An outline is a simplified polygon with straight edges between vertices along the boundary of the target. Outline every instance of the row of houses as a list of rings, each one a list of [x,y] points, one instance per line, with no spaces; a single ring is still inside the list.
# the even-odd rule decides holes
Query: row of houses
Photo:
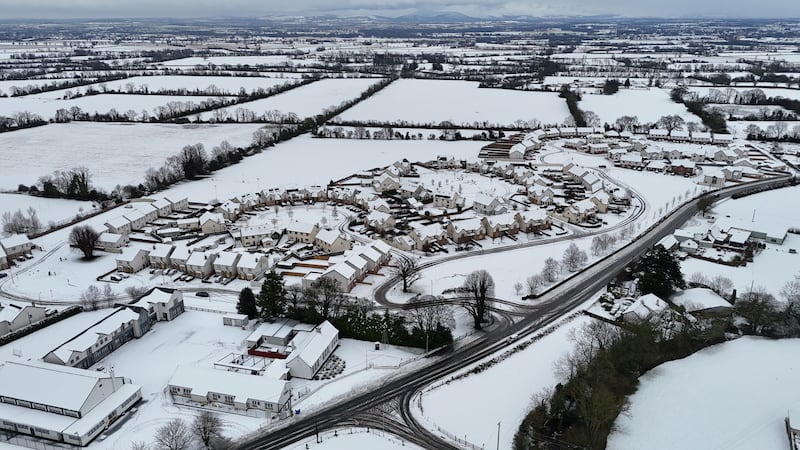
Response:
[[[25,255],[30,253],[35,246],[25,234],[13,234],[0,240],[0,270],[9,268],[15,259],[24,257]]]
[[[12,301],[5,301],[0,304],[0,336],[16,331],[44,319],[47,315],[47,310],[46,308],[30,304]]]
[[[683,142],[701,144],[708,144],[727,145],[733,142],[733,135],[726,133],[718,133],[694,131],[651,129],[648,134],[648,138],[652,140],[663,140],[673,142]]]
[[[176,212],[186,211],[189,206],[188,198],[184,198],[173,201],[166,197],[153,201],[148,201],[132,202],[124,207],[131,210],[113,218],[104,224],[110,233],[125,235],[129,234],[135,230],[139,230],[160,218],[165,218]]]
[[[151,248],[136,248],[128,249],[116,258],[117,270],[129,273],[135,273],[149,266],[154,268],[163,269],[173,268],[186,274],[201,278],[207,277],[215,273],[228,278],[237,278],[245,280],[255,280],[265,273],[269,267],[269,259],[266,255],[259,253],[236,252],[230,251],[209,251],[193,250],[188,247],[168,244],[153,244]]]
[[[347,252],[339,262],[328,266],[322,271],[312,271],[305,274],[302,281],[303,287],[311,287],[321,279],[328,279],[333,281],[345,292],[349,292],[358,283],[362,282],[367,275],[378,271],[380,267],[386,265],[391,258],[391,246],[380,240],[374,240],[370,244],[358,246]]]

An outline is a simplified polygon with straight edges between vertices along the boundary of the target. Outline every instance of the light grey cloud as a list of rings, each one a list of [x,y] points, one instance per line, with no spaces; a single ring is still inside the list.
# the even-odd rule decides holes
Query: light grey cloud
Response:
[[[297,1],[273,0],[0,0],[1,18],[160,17],[260,16],[321,14],[330,13],[344,15],[368,13],[394,15],[415,11],[455,11],[479,17],[490,15],[496,16],[522,14],[538,16],[545,15],[611,14],[624,16],[675,17],[709,16],[716,17],[791,17],[800,15],[795,0],[768,0],[764,2],[754,2],[750,0],[674,0],[670,2],[658,2],[638,0],[612,0],[605,2],[594,0],[348,0],[303,0]]]

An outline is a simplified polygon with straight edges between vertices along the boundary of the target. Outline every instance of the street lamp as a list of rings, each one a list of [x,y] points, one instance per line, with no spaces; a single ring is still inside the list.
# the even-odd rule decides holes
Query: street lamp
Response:
[[[497,426],[498,429],[497,434],[497,441],[496,450],[499,450],[500,436],[500,431],[501,421],[498,421]]]

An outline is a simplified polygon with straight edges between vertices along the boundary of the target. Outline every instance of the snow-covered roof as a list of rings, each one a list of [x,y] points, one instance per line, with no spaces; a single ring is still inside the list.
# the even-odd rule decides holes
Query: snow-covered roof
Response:
[[[26,235],[22,234],[14,234],[0,240],[0,246],[1,246],[7,249],[16,247],[24,245],[29,243],[30,241]]]
[[[388,254],[391,250],[391,247],[386,243],[384,241],[378,240],[373,240],[369,245],[375,249],[380,253],[386,255],[384,254]]]
[[[348,264],[341,262],[330,267],[323,272],[323,276],[330,273],[335,272],[341,275],[348,280],[353,278],[355,276],[356,272],[354,268]]]
[[[299,332],[292,340],[290,344],[294,345],[294,349],[287,359],[287,366],[294,360],[298,358],[302,359],[309,367],[313,367],[315,362],[318,361],[328,347],[338,336],[338,331],[330,322],[326,320],[312,331],[304,332]]]
[[[482,224],[481,219],[475,218],[470,219],[459,221],[453,221],[452,224],[453,227],[456,232],[461,231],[474,231],[482,229]]]
[[[205,265],[209,255],[213,253],[207,252],[193,251],[189,257],[186,262],[187,265],[199,266],[203,266]]]
[[[149,256],[153,258],[165,258],[169,256],[175,247],[171,245],[163,244],[155,244],[150,252]]]
[[[31,361],[6,361],[0,368],[0,396],[14,398],[36,403],[54,406],[74,411],[79,411],[88,399],[89,395],[99,380],[111,378],[106,374],[101,372],[78,369],[47,363]]]
[[[209,221],[215,222],[217,223],[224,224],[224,217],[219,213],[206,212],[199,217],[199,224],[203,224]]]
[[[98,243],[117,244],[123,237],[123,235],[109,232],[103,232],[98,238]]]
[[[354,252],[363,258],[371,261],[376,262],[381,258],[381,254],[377,250],[372,247],[368,246],[361,246],[354,249]]]
[[[366,217],[366,222],[371,223],[375,221],[379,222],[383,222],[391,218],[390,214],[380,211],[376,210],[372,210]]]
[[[134,261],[143,253],[146,258],[149,253],[148,251],[140,248],[125,248],[123,252],[116,257],[116,261],[118,261],[126,263],[130,263]]]
[[[444,231],[439,223],[435,223],[427,225],[423,225],[419,223],[413,222],[410,225],[417,235],[422,239],[441,236],[444,232]]]
[[[130,225],[130,220],[124,216],[119,216],[110,219],[105,223],[113,228],[120,228],[125,226]]]
[[[83,352],[96,343],[99,335],[109,335],[120,328],[122,324],[139,320],[139,314],[126,307],[121,307],[116,310],[87,329],[52,351],[56,356],[64,362],[68,361],[73,351]]]
[[[176,246],[173,252],[169,257],[173,260],[187,260],[191,255],[192,251],[189,247],[183,246]]]
[[[191,388],[193,395],[205,396],[210,392],[234,396],[235,402],[244,403],[249,399],[265,401],[272,403],[281,403],[282,398],[288,393],[287,382],[269,377],[245,374],[202,367],[184,366],[179,366],[169,381],[169,385]]]
[[[657,244],[658,245],[662,245],[665,249],[669,250],[672,249],[678,245],[678,241],[675,237],[674,235],[666,235],[665,237],[660,240]]]
[[[316,224],[294,221],[289,223],[286,227],[286,232],[292,232],[306,234],[311,234],[316,226]]]
[[[326,244],[331,245],[335,243],[337,239],[341,236],[338,231],[330,230],[321,230],[316,234],[316,239]]]
[[[261,262],[265,258],[267,258],[266,255],[260,254],[248,254],[246,253],[241,255],[241,257],[237,265],[241,269],[255,269]]]
[[[706,288],[694,288],[687,289],[674,295],[671,299],[674,304],[685,307],[690,312],[714,308],[730,308],[731,304],[723,298],[710,289]]]
[[[653,313],[657,313],[664,310],[668,307],[668,304],[657,296],[653,294],[647,294],[642,296],[641,296],[625,310],[624,314],[634,314],[640,319],[645,320],[649,318]]]
[[[214,265],[225,266],[231,266],[235,265],[238,261],[241,255],[240,253],[231,252],[227,251],[221,251],[217,256],[214,261]]]
[[[729,239],[731,243],[743,245],[745,244],[752,234],[751,231],[736,229],[729,229],[730,238]]]
[[[0,322],[13,322],[27,305],[21,305],[14,302],[4,302],[4,304],[0,306]]]

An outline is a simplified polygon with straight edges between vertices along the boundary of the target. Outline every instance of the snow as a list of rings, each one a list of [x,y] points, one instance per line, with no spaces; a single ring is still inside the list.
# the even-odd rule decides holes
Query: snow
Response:
[[[512,439],[519,425],[530,408],[533,396],[553,386],[559,381],[554,369],[555,362],[572,348],[569,342],[570,332],[592,321],[587,317],[582,315],[563,323],[553,331],[525,349],[516,353],[485,371],[447,384],[440,384],[432,389],[426,389],[422,395],[421,408],[413,410],[416,416],[422,416],[422,423],[429,428],[437,426],[480,447],[492,448],[497,438],[497,423],[500,422],[500,448],[512,448]],[[455,374],[467,372],[469,367]]]
[[[300,119],[319,114],[325,109],[332,106],[337,106],[343,102],[357,97],[370,86],[381,80],[376,78],[353,78],[351,79],[325,79],[311,83],[271,97],[228,107],[223,109],[233,114],[236,109],[243,108],[254,112],[260,115],[266,111],[277,110],[286,113],[294,112]],[[212,118],[214,113],[209,112],[198,115],[205,120]]]
[[[238,93],[241,87],[247,92],[252,92],[259,88],[268,89],[272,87],[292,82],[298,82],[296,78],[275,78],[259,76],[253,77],[205,76],[194,76],[170,75],[168,76],[137,76],[115,81],[104,82],[91,85],[92,89],[100,89],[99,84],[104,84],[108,89],[125,92],[129,83],[134,85],[136,91],[145,87],[150,91],[186,89],[190,91],[196,89],[204,90],[212,85],[219,89],[222,94],[233,95]],[[63,97],[65,90],[59,90],[36,96],[43,98],[59,98]],[[68,89],[74,93],[86,91],[86,87]],[[193,97],[183,97],[187,101],[191,101]]]
[[[592,111],[598,115],[601,123],[613,124],[616,119],[625,115],[638,117],[640,123],[656,122],[663,115],[679,115],[685,120],[699,122],[699,118],[688,112],[682,104],[675,103],[670,99],[668,91],[658,88],[644,89],[620,89],[615,95],[589,94],[584,94],[579,104],[580,108],[585,111]]]
[[[661,365],[644,375],[637,391],[630,399],[630,410],[616,420],[619,430],[611,435],[607,447],[622,450],[630,449],[721,448],[730,450],[759,448],[783,449],[788,445],[783,421],[788,409],[800,407],[800,392],[797,385],[798,360],[793,357],[800,349],[800,339],[771,340],[746,336],[737,340],[708,348],[686,358]]]
[[[93,211],[93,202],[61,199],[52,199],[21,194],[5,193],[0,193],[0,216],[6,212],[14,213],[15,211],[20,210],[27,216],[27,209],[32,206],[36,211],[42,225],[46,226],[51,222],[58,223],[71,219],[80,214],[85,214]],[[36,181],[32,179],[27,181]]]
[[[317,450],[342,450],[365,449],[395,450],[396,449],[421,450],[421,448],[409,443],[403,441],[393,435],[385,433],[380,430],[374,429],[368,430],[361,428],[348,428],[344,429],[336,430],[336,435],[331,431],[320,433],[322,443],[316,443],[314,438],[305,439],[289,446],[283,447],[283,450],[302,450],[306,449]]]
[[[118,184],[138,184],[144,181],[146,169],[160,167],[168,157],[177,154],[183,146],[202,142],[209,154],[212,148],[225,139],[235,146],[245,146],[251,144],[253,132],[259,128],[258,124],[191,125],[151,124],[69,123],[65,124],[54,124],[0,135],[0,148],[4,149],[4,170],[0,172],[0,187],[15,189],[19,183],[28,185],[37,181],[40,176],[51,174],[54,170],[63,170],[82,165],[90,169],[93,185],[109,190]]]
[[[686,307],[689,312],[706,309],[722,307],[726,308],[730,308],[731,304],[711,290],[707,288],[691,288],[678,293],[671,298],[671,301],[677,305]]]
[[[450,121],[457,125],[463,123],[484,122],[507,125],[512,124],[517,120],[528,120],[535,119],[545,123],[561,123],[569,114],[565,101],[553,93],[529,92],[498,89],[480,89],[477,82],[432,80],[403,79],[394,82],[376,95],[348,110],[338,117],[342,120],[357,120],[396,121],[403,120],[420,123]]]

